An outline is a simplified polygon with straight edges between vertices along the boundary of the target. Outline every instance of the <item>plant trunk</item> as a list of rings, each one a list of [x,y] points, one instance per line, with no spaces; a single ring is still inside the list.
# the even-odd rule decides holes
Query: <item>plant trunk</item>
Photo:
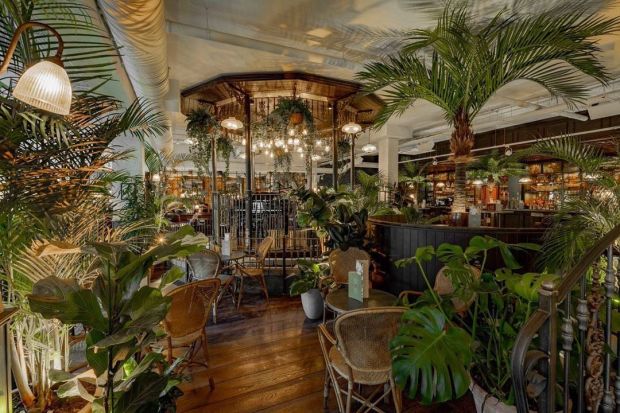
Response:
[[[451,211],[454,213],[462,213],[466,212],[467,203],[466,184],[466,164],[470,161],[471,152],[474,142],[474,135],[468,115],[466,111],[459,109],[454,120],[454,129],[451,136],[450,143],[450,147],[455,165],[455,177],[454,198]]]
[[[15,340],[17,339],[13,333],[9,339],[11,355],[11,367],[14,379],[16,384],[22,401],[25,407],[29,408],[34,407],[35,397],[31,389],[28,384],[27,370],[25,364],[25,360],[22,359],[18,353]]]

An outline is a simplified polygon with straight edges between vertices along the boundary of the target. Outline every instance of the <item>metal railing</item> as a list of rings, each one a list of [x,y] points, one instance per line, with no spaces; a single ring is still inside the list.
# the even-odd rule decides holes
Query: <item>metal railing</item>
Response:
[[[297,223],[297,206],[295,202],[283,195],[274,193],[260,194],[252,194],[252,228],[249,239],[245,238],[246,216],[246,198],[239,195],[219,195],[219,205],[218,212],[221,238],[217,244],[221,245],[224,234],[229,233],[231,249],[252,254],[263,239],[268,236],[274,237],[275,242],[266,259],[266,267],[269,273],[282,275],[283,281],[290,274],[298,259],[305,259],[318,260],[322,254],[322,247],[319,239],[313,230],[300,228]],[[192,220],[189,224],[193,226],[195,230],[211,237],[213,233],[212,227],[213,217],[208,215]],[[175,230],[188,223],[173,223],[167,230]]]
[[[620,238],[620,226],[617,226],[594,245],[575,266],[562,277],[559,283],[548,282],[543,284],[539,294],[539,307],[524,324],[517,336],[512,355],[512,375],[518,413],[530,412],[529,398],[536,398],[536,410],[541,413],[551,413],[561,409],[565,412],[620,412],[620,340],[612,328],[614,312],[620,316],[620,310],[613,302],[617,295],[620,272],[614,247],[615,242]],[[616,362],[612,365],[612,356]]]

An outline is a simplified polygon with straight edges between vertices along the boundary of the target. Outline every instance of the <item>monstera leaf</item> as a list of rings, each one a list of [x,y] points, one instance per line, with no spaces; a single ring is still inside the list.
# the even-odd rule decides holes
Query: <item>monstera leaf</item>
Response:
[[[391,342],[391,349],[393,360],[393,371],[396,382],[401,388],[406,388],[408,397],[413,399],[419,396],[424,404],[447,401],[462,396],[467,391],[470,381],[470,377],[468,369],[472,354],[471,348],[472,340],[468,333],[463,329],[446,324],[446,319],[443,313],[437,308],[425,307],[410,309],[404,314],[398,334]]]

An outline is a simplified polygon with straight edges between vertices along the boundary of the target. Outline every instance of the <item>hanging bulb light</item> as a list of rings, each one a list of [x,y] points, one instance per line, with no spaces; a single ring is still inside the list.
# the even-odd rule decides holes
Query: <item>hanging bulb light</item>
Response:
[[[156,183],[161,181],[161,177],[159,173],[154,173],[151,178],[153,182],[157,182]]]
[[[37,26],[48,30],[57,38],[58,44],[56,55],[51,58],[38,62],[26,70],[19,79],[13,91],[13,96],[23,102],[40,109],[62,115],[69,115],[72,97],[72,87],[68,76],[63,66],[61,58],[64,47],[64,43],[58,32],[48,25],[37,22],[27,22],[20,25],[16,30],[7,49],[8,51],[0,68],[0,73],[6,72],[21,34],[27,30]]]
[[[365,153],[372,153],[376,151],[377,149],[377,148],[374,144],[370,143],[368,143],[362,146],[362,151]]]
[[[328,145],[325,146],[325,151],[326,153],[330,152],[330,146]]]
[[[311,154],[311,160],[313,161],[317,161],[321,159],[321,156],[317,154],[313,154],[312,156]]]
[[[293,145],[293,139],[289,137],[287,141],[288,146],[289,145]]]
[[[354,122],[349,122],[342,127],[342,131],[345,133],[350,134],[355,134],[361,131],[362,129],[361,125],[358,124]]]
[[[295,134],[295,130],[291,128],[288,132],[289,136],[294,136]]]
[[[483,183],[483,181],[479,179],[474,179],[472,183],[477,186],[481,186]]]
[[[432,165],[435,166],[439,163],[438,162],[436,158],[433,158]]]
[[[300,141],[300,139],[298,138],[294,138],[293,143],[295,146],[299,145]]]
[[[513,152],[512,148],[508,145],[506,145],[505,148],[505,153],[504,151],[505,156],[509,156],[508,157],[512,155],[513,153]]]
[[[221,126],[226,129],[231,130],[238,130],[243,128],[243,123],[239,120],[234,117],[230,117],[225,119],[221,122]]]

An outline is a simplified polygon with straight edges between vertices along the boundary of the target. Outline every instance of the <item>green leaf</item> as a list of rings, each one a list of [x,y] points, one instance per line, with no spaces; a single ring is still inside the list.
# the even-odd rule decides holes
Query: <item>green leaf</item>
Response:
[[[116,402],[114,408],[114,412],[132,413],[136,412],[144,405],[158,399],[163,390],[167,387],[168,378],[153,372],[146,372],[137,376],[133,382],[129,390],[123,393]]]
[[[161,278],[160,286],[160,290],[172,283],[186,276],[183,270],[177,266],[173,266],[173,267],[164,273]]]
[[[415,258],[421,265],[421,263],[430,261],[434,257],[435,251],[434,247],[431,245],[423,247],[421,247],[417,248],[415,254]]]
[[[457,327],[446,325],[446,320],[442,312],[438,308],[423,307],[409,309],[403,316],[398,334],[392,341],[390,345],[393,359],[393,374],[398,385],[402,388],[407,388],[408,397],[413,399],[419,396],[424,404],[430,404],[436,402],[443,402],[460,397],[468,390],[470,379],[468,369],[472,354],[471,346],[473,341],[467,332]]]
[[[78,286],[76,280],[66,280],[52,276],[39,281],[34,285],[32,294],[28,295],[29,304],[32,311],[39,313],[45,318],[55,318],[66,324],[76,324],[80,323],[88,327],[100,330],[106,329],[107,323],[102,307],[92,290],[82,289]]]

